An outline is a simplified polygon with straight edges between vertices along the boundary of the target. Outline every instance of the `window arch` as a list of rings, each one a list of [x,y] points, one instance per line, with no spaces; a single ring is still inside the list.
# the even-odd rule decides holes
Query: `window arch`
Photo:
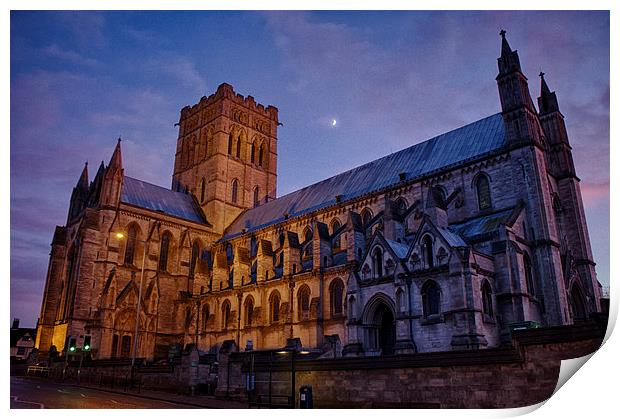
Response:
[[[343,299],[344,285],[341,279],[337,278],[331,281],[330,288],[330,300],[331,316],[334,317],[342,315],[343,309]]]
[[[241,147],[242,143],[241,138],[241,134],[240,132],[237,138],[236,145],[235,157],[240,158],[241,156]]]
[[[304,239],[304,243],[306,243],[312,240],[312,237],[313,233],[311,228],[307,227],[306,227],[303,234]]]
[[[238,181],[237,179],[233,179],[232,183],[231,192],[231,200],[233,203],[237,203],[238,197]]]
[[[423,311],[424,317],[428,317],[434,315],[440,315],[440,290],[438,285],[433,280],[429,280],[423,285],[421,295],[422,293]]]
[[[528,254],[524,252],[523,255],[524,267],[524,271],[526,283],[527,290],[531,295],[535,295],[535,290],[533,277],[532,266],[531,260]]]
[[[202,332],[206,331],[209,319],[210,313],[209,305],[208,304],[204,304],[202,308]]]
[[[377,246],[373,251],[373,265],[375,277],[378,278],[383,277],[383,250],[381,247]]]
[[[253,206],[255,207],[259,206],[260,202],[259,197],[259,188],[260,187],[256,186],[253,191]]]
[[[360,214],[363,227],[365,228],[369,227],[371,221],[373,216],[371,210],[367,208],[364,208]]]
[[[169,250],[171,239],[171,235],[169,232],[165,232],[162,236],[161,240],[159,262],[158,266],[159,270],[164,272],[168,270],[168,262]]]
[[[408,208],[408,204],[404,197],[399,197],[396,202],[397,211],[401,216],[405,214]]]
[[[246,327],[252,326],[253,320],[254,304],[254,300],[252,296],[248,296],[245,301],[244,308],[245,308],[244,312],[245,314],[244,323]]]
[[[348,305],[348,316],[349,320],[353,320],[356,318],[355,307],[355,298],[352,294],[349,298]]]
[[[485,280],[482,285],[481,290],[483,310],[483,314],[492,318],[493,314],[493,303],[492,290],[490,284]]]
[[[274,291],[271,293],[270,300],[270,319],[271,323],[274,323],[279,321],[280,313],[280,296],[278,292],[279,291]]]
[[[255,143],[254,141],[251,145],[251,152],[250,157],[251,163],[255,163]]]
[[[228,155],[232,155],[233,140],[233,136],[232,131],[229,135],[228,140],[228,149],[227,151]]]
[[[263,167],[264,157],[264,145],[261,143],[260,147],[259,145],[258,158],[258,165],[261,167]]]
[[[434,265],[433,244],[433,240],[430,235],[426,235],[422,240],[422,249],[425,263],[427,268],[432,268]]]
[[[225,300],[222,306],[222,329],[227,329],[230,319],[230,314],[231,308],[229,300]]]
[[[204,177],[203,179],[202,177],[200,191],[201,189],[200,196],[200,202],[203,203],[205,199],[206,185],[206,181]]]
[[[335,235],[337,231],[341,228],[341,224],[339,220],[337,218],[333,220],[331,225],[332,235]],[[341,247],[341,235],[339,235],[333,239],[333,248],[336,249],[340,249]]]
[[[404,297],[404,293],[402,289],[400,288],[399,288],[396,293],[396,308],[398,313],[404,313],[405,311]]]
[[[490,185],[489,178],[484,174],[479,174],[475,181],[475,186],[478,199],[478,205],[480,210],[488,209],[492,207]]]
[[[570,291],[572,311],[573,315],[573,320],[576,321],[585,320],[587,316],[586,313],[586,306],[584,297],[580,287],[576,281],[572,286]]]
[[[134,259],[136,247],[137,239],[137,227],[133,224],[128,228],[126,247],[125,246],[124,263],[131,265],[134,263]]]
[[[310,289],[307,285],[303,285],[298,292],[298,316],[299,320],[306,320],[309,318],[310,302]]]
[[[189,275],[191,277],[193,277],[195,272],[198,257],[200,253],[200,246],[197,240],[192,245],[190,262]]]

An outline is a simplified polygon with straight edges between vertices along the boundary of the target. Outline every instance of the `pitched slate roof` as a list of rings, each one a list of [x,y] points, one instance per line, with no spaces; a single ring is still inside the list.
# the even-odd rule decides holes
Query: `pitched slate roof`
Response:
[[[504,124],[502,114],[496,114],[475,122],[358,167],[286,195],[245,212],[236,219],[227,230],[224,239],[229,239],[241,233],[243,229],[250,231],[284,221],[284,214],[288,213],[290,217],[301,215],[336,203],[336,196],[341,195],[343,201],[399,183],[399,173],[406,173],[406,179],[415,178],[462,163],[487,154],[499,149],[503,146],[505,138]]]
[[[481,235],[493,232],[499,228],[501,224],[506,222],[514,212],[514,208],[512,207],[507,209],[491,214],[471,219],[462,223],[449,225],[451,226],[449,227],[463,237],[469,240]]]
[[[407,255],[409,248],[409,246],[398,242],[386,239],[386,241],[390,246],[398,258],[399,257],[400,259],[404,259]]]
[[[200,210],[190,195],[172,190],[126,176],[124,176],[121,197],[121,201],[135,206],[159,212],[184,219],[200,223],[206,223]]]

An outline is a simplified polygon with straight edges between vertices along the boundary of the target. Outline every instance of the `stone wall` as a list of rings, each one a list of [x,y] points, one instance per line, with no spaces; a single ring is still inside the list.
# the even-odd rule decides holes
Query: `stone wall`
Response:
[[[304,385],[312,385],[315,408],[350,407],[365,408],[378,407],[499,408],[521,407],[538,403],[550,397],[557,383],[561,360],[584,356],[599,349],[607,324],[601,321],[575,325],[535,329],[513,332],[512,347],[466,351],[442,352],[382,357],[296,360],[296,389]],[[269,375],[272,381],[271,392],[273,396],[290,396],[291,366],[290,358],[273,355],[270,362],[253,362],[256,375],[256,394],[269,394]],[[231,381],[219,383],[238,390],[244,383],[231,382],[239,376],[244,380],[249,368],[248,355],[236,354],[229,368]],[[222,362],[220,369],[229,367]]]

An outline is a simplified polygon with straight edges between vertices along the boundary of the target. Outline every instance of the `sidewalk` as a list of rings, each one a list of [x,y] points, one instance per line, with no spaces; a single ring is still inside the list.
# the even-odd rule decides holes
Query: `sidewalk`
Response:
[[[175,394],[167,392],[143,389],[139,393],[135,390],[122,391],[93,385],[72,383],[64,383],[64,385],[69,385],[77,387],[81,387],[111,393],[129,395],[142,398],[175,403],[182,404],[196,408],[227,409],[248,409],[248,403],[235,400],[226,400],[218,399],[213,396],[198,395],[194,396]]]

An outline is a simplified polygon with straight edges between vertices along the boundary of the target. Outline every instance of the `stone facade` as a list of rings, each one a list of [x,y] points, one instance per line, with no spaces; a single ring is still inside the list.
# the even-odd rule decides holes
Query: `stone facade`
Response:
[[[495,347],[506,341],[512,327],[572,324],[600,311],[600,285],[596,278],[581,196],[562,113],[542,74],[539,110],[535,108],[517,56],[503,35],[497,80],[502,112],[284,197],[276,198],[278,110],[235,93],[229,84],[221,84],[216,93],[181,111],[171,190],[124,177],[120,139],[108,165],[102,163],[91,183],[86,166],[73,192],[66,226],[58,226],[54,235],[37,336],[37,348],[63,350],[70,339],[90,339],[94,358],[132,357],[137,328],[137,356],[151,359],[166,358],[170,344],[196,344],[201,351],[216,352],[224,341],[233,341],[241,349],[251,340],[254,349],[282,348],[288,339],[299,338],[305,348],[332,349],[334,356],[385,355]],[[385,167],[395,160],[422,156],[420,161],[388,183]],[[386,177],[383,186],[364,191],[362,185]],[[426,171],[417,168],[437,160],[443,162]],[[371,179],[360,181],[360,173],[372,173]],[[424,156],[425,147],[439,151]]]

